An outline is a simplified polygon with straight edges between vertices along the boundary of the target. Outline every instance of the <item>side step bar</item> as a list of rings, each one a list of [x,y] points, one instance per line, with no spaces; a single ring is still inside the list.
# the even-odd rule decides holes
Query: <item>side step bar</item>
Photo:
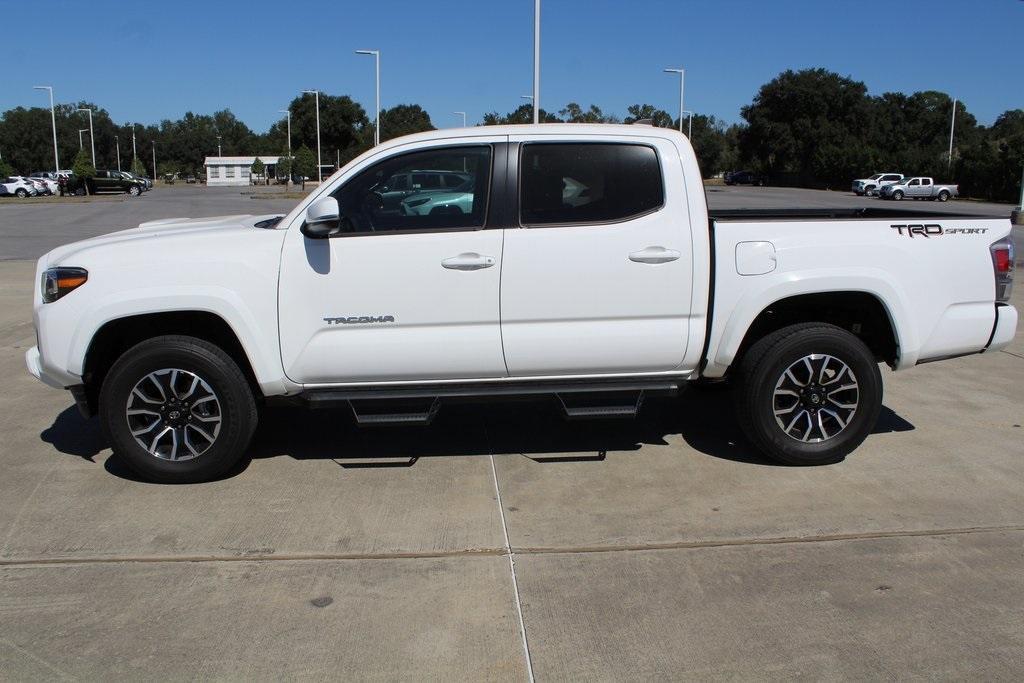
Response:
[[[297,397],[311,408],[335,408],[347,404],[360,426],[389,425],[428,425],[436,417],[442,400],[477,400],[540,396],[554,396],[559,402],[567,419],[635,418],[647,394],[675,395],[680,391],[680,381],[661,379],[627,379],[622,380],[567,382],[536,381],[434,384],[309,390]]]

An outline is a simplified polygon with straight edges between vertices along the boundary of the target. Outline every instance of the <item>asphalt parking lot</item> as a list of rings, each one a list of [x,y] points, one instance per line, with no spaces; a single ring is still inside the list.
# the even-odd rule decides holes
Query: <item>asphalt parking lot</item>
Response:
[[[527,679],[530,665],[537,679],[1021,679],[1024,663],[1024,334],[1005,351],[925,365],[899,375],[884,371],[886,399],[878,426],[862,447],[841,464],[817,468],[784,468],[767,463],[740,437],[725,390],[694,390],[677,399],[651,400],[636,421],[564,422],[544,403],[447,407],[428,428],[357,430],[345,413],[268,409],[254,440],[251,463],[231,479],[175,488],[139,482],[111,455],[95,422],[80,418],[67,393],[46,388],[26,373],[22,354],[34,343],[30,312],[34,259],[55,245],[160,217],[285,212],[296,200],[253,199],[237,190],[187,186],[155,190],[139,199],[88,203],[4,203],[0,209],[0,438],[0,679],[147,678]],[[847,194],[768,188],[707,188],[712,207],[835,206],[877,203]],[[905,204],[914,207],[1008,216],[1010,205]],[[1018,282],[1013,303],[1024,307],[1024,289]]]

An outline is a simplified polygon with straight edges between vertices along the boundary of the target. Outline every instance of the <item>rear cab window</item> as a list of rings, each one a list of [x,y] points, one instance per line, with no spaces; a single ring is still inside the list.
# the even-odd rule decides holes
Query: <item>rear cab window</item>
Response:
[[[658,155],[653,146],[639,143],[593,142],[571,142],[561,143],[532,142],[523,144],[520,161],[520,223],[525,226],[543,226],[597,224],[625,221],[660,209],[664,204],[664,184]]]

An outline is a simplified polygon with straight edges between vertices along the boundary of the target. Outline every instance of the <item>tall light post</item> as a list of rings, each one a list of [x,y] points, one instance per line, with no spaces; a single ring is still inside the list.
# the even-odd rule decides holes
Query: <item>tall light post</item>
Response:
[[[954,134],[957,99],[954,98],[953,102],[951,118],[951,122],[948,154],[947,175],[951,167],[953,143]]]
[[[132,123],[132,144],[133,158],[132,162],[131,171],[134,175],[135,171],[136,163],[138,159],[136,147],[136,123]]]
[[[303,93],[310,94],[314,94],[316,99],[316,120],[317,142],[317,165],[318,183],[322,183],[322,171],[321,150],[319,104],[319,90],[304,90]]]
[[[467,116],[465,111],[456,111],[451,114],[462,117],[462,126],[463,128],[467,127]]]
[[[664,69],[664,73],[678,73],[680,78],[679,103],[680,116],[679,117],[679,131],[682,132],[682,118],[684,111],[684,87],[685,69],[681,68],[668,68]]]
[[[89,131],[89,129],[78,129],[79,138],[80,146],[80,151],[83,147],[83,141],[82,134]]]
[[[692,138],[692,119],[694,114],[692,111],[686,110],[682,112],[682,113],[687,115],[688,125],[687,139]]]
[[[55,160],[55,173],[59,173],[59,157],[58,152],[54,102],[52,86],[33,86],[33,89],[42,90],[48,90],[49,92],[51,111],[51,117],[53,140]]]
[[[80,112],[84,111],[89,113],[89,127],[91,147],[92,164],[95,169],[96,166],[95,149],[93,129],[93,119],[92,114],[93,110],[89,108],[78,108],[79,113]]]
[[[290,109],[279,110],[279,113],[285,113],[287,117],[287,146],[289,162],[291,162],[292,156],[291,129],[291,120]],[[286,185],[290,187],[291,183],[291,179],[295,169],[290,169],[288,179]]]
[[[121,172],[120,152],[119,149],[119,139],[117,135],[115,135],[116,156],[117,160],[117,168],[118,172]]]
[[[218,157],[219,159],[222,155],[221,150],[221,142],[222,136],[217,135],[218,147]]]
[[[154,139],[152,142],[152,152],[153,174],[153,181],[155,185],[157,178],[157,171],[155,151],[155,146],[156,142]]]
[[[381,109],[380,98],[380,50],[355,50],[357,54],[374,56],[375,60],[375,78],[376,104],[374,126],[374,142],[375,146],[380,145],[380,113]]]
[[[540,22],[541,0],[535,0],[534,15],[534,72],[533,93],[532,97],[533,105],[533,124],[539,123],[540,89]]]

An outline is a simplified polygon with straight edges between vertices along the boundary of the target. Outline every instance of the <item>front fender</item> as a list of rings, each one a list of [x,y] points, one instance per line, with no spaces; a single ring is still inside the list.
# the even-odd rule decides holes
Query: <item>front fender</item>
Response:
[[[91,341],[102,326],[117,319],[140,315],[180,311],[199,311],[216,315],[225,321],[235,334],[247,356],[257,381],[265,395],[288,393],[290,386],[285,383],[277,343],[276,316],[261,326],[260,320],[267,317],[257,315],[234,290],[223,287],[173,285],[169,286],[136,288],[111,293],[97,300],[90,300],[87,308],[79,313],[79,319],[67,350],[66,369],[80,377],[84,371],[85,358]]]

